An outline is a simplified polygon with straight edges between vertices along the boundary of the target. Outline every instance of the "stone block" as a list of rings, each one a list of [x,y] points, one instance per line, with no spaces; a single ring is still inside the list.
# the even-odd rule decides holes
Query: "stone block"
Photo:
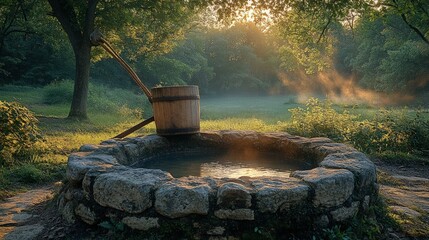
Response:
[[[204,215],[208,214],[209,208],[209,194],[211,190],[207,182],[201,181],[194,181],[191,179],[182,178],[166,183],[159,187],[155,194],[155,208],[157,212],[164,216],[171,218],[176,218],[186,216],[192,214],[199,214]]]
[[[147,217],[124,217],[122,220],[122,222],[130,228],[139,230],[146,231],[152,228],[157,228],[160,226],[158,222],[159,220],[159,218]]]
[[[217,204],[223,208],[229,208],[233,209],[238,208],[247,208],[251,206],[251,196],[249,191],[243,185],[236,183],[232,182],[228,182],[223,184],[219,187],[217,194]]]
[[[106,206],[131,213],[141,213],[152,206],[152,201],[150,192],[154,190],[156,186],[173,178],[169,173],[156,169],[129,169],[131,170],[117,172],[113,172],[102,174],[96,177],[93,189],[93,193],[95,201],[102,206]]]
[[[257,208],[261,213],[267,212],[274,213],[280,210],[287,210],[293,205],[307,200],[308,194],[310,188],[305,184],[301,181],[295,179],[283,178],[284,179],[276,178],[263,178],[265,179],[255,180],[251,183],[255,188],[255,192]]]
[[[350,171],[343,169],[328,169],[321,167],[313,169],[304,171],[296,171],[291,174],[291,176],[301,179],[309,185],[314,191],[314,196],[312,200],[314,206],[317,207],[327,208],[341,205],[350,197],[353,192],[354,188],[354,175]]]
[[[250,209],[237,209],[233,210],[229,209],[222,209],[215,211],[214,214],[217,218],[222,219],[241,220],[254,220],[254,211]]]
[[[94,225],[97,222],[98,218],[95,212],[93,211],[88,207],[82,204],[80,204],[76,207],[75,212],[75,214],[80,217],[81,220],[90,225]]]
[[[357,213],[359,209],[360,202],[356,201],[357,202],[352,202],[352,205],[349,207],[342,207],[333,211],[330,212],[333,220],[337,222],[341,222],[345,220],[349,219],[355,216]]]

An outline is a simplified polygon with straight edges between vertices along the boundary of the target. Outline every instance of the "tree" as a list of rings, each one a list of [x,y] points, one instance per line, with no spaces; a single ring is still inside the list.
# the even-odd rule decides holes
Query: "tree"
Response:
[[[87,110],[88,88],[92,45],[90,41],[90,35],[94,30],[96,26],[106,33],[108,39],[122,39],[122,42],[134,42],[139,44],[137,51],[143,54],[148,54],[165,51],[165,49],[171,49],[171,41],[183,33],[181,31],[192,18],[192,14],[200,4],[196,1],[183,1],[177,0],[161,1],[139,0],[117,1],[89,0],[48,0],[52,10],[52,15],[59,21],[69,40],[74,52],[76,69],[73,98],[68,118],[87,119]]]
[[[281,19],[286,18],[292,13],[314,20],[318,23],[310,28],[312,42],[320,43],[332,23],[336,23],[346,20],[348,16],[373,8],[380,12],[387,11],[392,11],[401,16],[408,26],[417,33],[426,41],[428,28],[428,2],[423,0],[410,1],[402,0],[386,0],[382,1],[362,0],[316,1],[281,0],[240,0],[236,1],[226,0],[210,0],[206,1],[186,0],[173,0],[161,1],[139,0],[112,1],[100,0],[47,0],[52,8],[53,14],[58,20],[66,33],[73,49],[76,63],[74,94],[69,117],[87,118],[86,109],[91,53],[91,44],[89,40],[89,36],[96,26],[106,33],[109,39],[121,39],[121,43],[134,43],[133,47],[128,46],[124,49],[133,49],[129,53],[137,52],[144,54],[164,53],[172,48],[171,42],[181,35],[183,27],[192,19],[191,17],[196,10],[206,6],[211,6],[221,20],[242,15],[244,11],[251,9],[258,19],[265,18]],[[323,53],[324,49],[316,47],[309,49],[308,54],[298,57],[300,62],[308,56],[314,59],[321,56],[318,51]],[[293,37],[287,40],[292,43],[299,43],[300,39]],[[286,53],[298,50],[293,49],[285,49]],[[304,36],[307,32],[301,32],[297,35]],[[381,10],[376,6],[384,6]]]
[[[276,65],[271,61],[275,52],[269,47],[269,43],[267,38],[260,29],[256,27],[254,23],[237,23],[229,29],[216,30],[212,30],[207,33],[206,47],[206,56],[209,66],[213,67],[214,73],[214,78],[209,81],[209,87],[212,92],[223,93],[227,93],[231,91],[245,93],[264,93],[272,83],[272,79],[275,79]]]
[[[380,91],[389,92],[401,90],[410,92],[416,90],[415,86],[419,86],[419,88],[424,88],[429,72],[427,68],[429,61],[429,48],[413,30],[396,14],[392,14],[381,18],[372,19],[370,18],[362,18],[357,24],[354,41],[356,45],[356,51],[348,51],[348,55],[344,57],[354,72],[358,74],[359,78],[359,82],[362,86]]]
[[[20,34],[24,35],[29,34],[34,32],[25,24],[29,19],[28,18],[29,11],[34,4],[33,2],[21,0],[20,1],[10,0],[5,0],[0,2],[0,78],[0,84],[5,83],[5,79],[10,73],[6,65],[10,63],[14,64],[20,61],[20,59],[10,55],[6,52],[5,48],[6,40],[16,34]]]
[[[391,15],[395,15],[399,16],[406,25],[425,43],[429,45],[429,2],[426,0],[415,0],[411,1],[407,0],[385,0],[381,1],[376,1],[375,8],[376,6],[376,11],[379,11],[383,14]]]

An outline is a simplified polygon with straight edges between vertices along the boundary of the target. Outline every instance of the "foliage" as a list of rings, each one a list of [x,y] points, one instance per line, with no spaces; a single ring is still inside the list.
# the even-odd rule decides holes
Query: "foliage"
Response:
[[[20,104],[15,102],[6,102],[0,101],[0,165],[9,165],[20,160],[28,160],[34,152],[41,147],[40,142],[42,139],[37,125],[38,121],[28,109]]]
[[[333,109],[332,104],[329,100],[323,101],[316,98],[311,98],[307,101],[305,109],[299,107],[289,110],[292,114],[290,122],[287,126],[286,132],[287,131],[291,133],[309,137],[319,137],[321,136],[330,138],[338,141],[342,141],[346,140],[346,133],[350,131],[357,117],[348,113],[347,111],[340,113]]]
[[[334,40],[330,35],[320,31],[327,24],[331,24],[328,19],[322,19],[311,17],[310,13],[295,11],[291,10],[278,24],[275,29],[275,31],[279,36],[280,45],[278,50],[281,61],[281,67],[287,71],[291,72],[303,69],[307,74],[311,74],[319,72],[331,67],[331,60],[334,50],[333,46]]]
[[[0,3],[0,84],[20,84],[43,85],[62,77],[70,77],[72,70],[72,66],[70,63],[72,60],[70,48],[65,45],[63,39],[63,34],[59,30],[57,24],[46,17],[47,1],[35,1],[29,0],[13,1],[5,0]]]
[[[208,65],[213,68],[214,76],[208,83],[209,92],[218,93],[226,93],[230,92],[249,93],[264,93],[277,81],[276,72],[277,69],[276,62],[272,60],[275,59],[275,53],[273,49],[269,47],[270,41],[267,36],[264,36],[263,32],[256,27],[254,23],[242,23],[237,24],[226,30],[213,30],[207,33],[206,46],[206,50],[205,55],[208,61]]]
[[[323,239],[336,240],[351,240],[351,238],[349,236],[350,233],[347,231],[342,231],[338,225],[335,225],[334,227],[327,229],[323,229],[323,233],[324,233]]]
[[[425,86],[423,83],[429,73],[426,67],[429,62],[429,47],[421,41],[414,34],[401,20],[398,16],[387,15],[384,19],[380,18],[373,19],[363,18],[359,23],[355,33],[355,46],[356,50],[351,51],[349,55],[343,60],[349,63],[353,71],[360,75],[359,83],[363,86],[381,91],[390,92],[400,90],[416,91],[415,85]]]
[[[358,149],[368,153],[377,153],[389,151],[398,152],[418,153],[426,151],[429,144],[429,121],[423,117],[422,112],[418,110],[414,115],[409,113],[406,109],[400,112],[383,110],[370,119],[363,120],[359,120],[359,116],[353,115],[346,111],[339,113],[334,109],[329,101],[321,101],[312,97],[306,104],[307,108],[295,108],[289,110],[292,114],[290,123],[286,123],[285,130],[291,133],[309,137],[315,137],[322,136],[331,138],[338,141],[348,142]]]
[[[403,112],[398,113],[386,111],[382,111],[374,117],[371,121],[367,120],[359,122],[355,130],[351,132],[348,138],[351,143],[356,147],[370,153],[391,151],[402,152],[417,152],[427,150],[427,146],[429,146],[429,120],[424,119],[420,111],[417,111],[414,116],[409,116],[406,110],[401,111]]]
[[[26,183],[38,183],[45,182],[50,179],[48,174],[46,174],[46,172],[39,168],[35,165],[26,163],[27,164],[23,164],[20,166],[15,168],[13,172],[13,177],[17,179],[19,182]]]
[[[25,188],[33,184],[45,183],[49,181],[60,180],[64,179],[65,169],[64,163],[52,162],[43,162],[45,163],[37,162],[33,162],[31,163],[21,163],[6,167],[0,167],[0,200],[2,200],[6,197],[13,194],[18,191],[21,191],[23,186]]]

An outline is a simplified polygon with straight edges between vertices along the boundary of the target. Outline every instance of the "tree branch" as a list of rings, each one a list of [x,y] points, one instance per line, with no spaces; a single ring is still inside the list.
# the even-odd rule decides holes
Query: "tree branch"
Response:
[[[88,0],[88,5],[86,10],[84,26],[83,27],[83,33],[84,41],[90,41],[89,36],[90,38],[90,34],[94,31],[95,17],[96,7],[99,1],[100,0]]]
[[[66,0],[48,0],[49,4],[50,4],[53,11],[53,15],[57,18],[68,37],[74,50],[76,51],[78,47],[80,39],[82,38],[82,34],[76,15],[75,11],[72,6],[70,2]]]
[[[402,12],[401,17],[406,24],[415,32],[416,32],[425,43],[429,45],[429,39],[425,37],[425,35],[416,27],[410,23],[409,22],[404,13],[403,14]]]
[[[317,43],[319,43],[324,35],[327,29],[331,22],[331,17],[330,17],[322,30],[322,32],[321,32],[317,41]]]

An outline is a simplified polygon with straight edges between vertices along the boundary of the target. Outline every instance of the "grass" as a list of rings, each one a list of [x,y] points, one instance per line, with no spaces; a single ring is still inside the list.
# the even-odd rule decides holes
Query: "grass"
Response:
[[[201,98],[201,119],[206,120],[235,119],[235,118],[254,119],[258,119],[263,121],[268,124],[272,124],[289,119],[290,115],[288,109],[297,107],[302,105],[294,101],[293,97],[289,96],[261,96],[257,97],[245,96],[241,96],[237,97]]]
[[[73,121],[66,118],[69,110],[69,104],[62,103],[54,104],[46,104],[42,92],[42,88],[3,86],[0,90],[0,100],[13,101],[18,101],[33,111],[39,120],[39,125],[45,137],[48,150],[30,161],[9,167],[0,167],[0,200],[32,186],[63,179],[68,155],[78,149],[82,144],[97,144],[104,140],[109,139],[143,120],[127,108],[122,112],[120,107],[118,112],[107,112],[103,109],[91,108],[88,113],[90,121]],[[293,96],[226,97],[216,98],[201,97],[201,130],[206,131],[225,129],[242,130],[252,130],[264,132],[284,130],[284,124],[288,122],[291,116],[289,109],[298,107],[305,108],[304,104],[296,103]],[[382,109],[364,105],[347,105],[337,104],[333,107],[340,112],[346,110],[351,114],[359,115],[359,119],[369,119],[380,113]],[[429,164],[428,159],[407,153],[385,152],[376,156],[386,162],[405,162]],[[380,211],[382,216],[392,222],[407,222],[406,218],[396,215],[388,215],[387,210]],[[416,113],[416,109],[390,108],[389,111],[413,117]],[[151,123],[131,136],[150,134],[155,132],[155,125]],[[381,183],[399,184],[383,174],[379,174],[379,179]],[[336,229],[330,229],[329,234],[339,235],[344,234]],[[429,119],[429,111],[425,109],[419,113],[423,114],[425,119]],[[144,112],[145,117],[149,117],[151,110],[146,108]],[[137,99],[133,106],[141,106]],[[364,226],[374,226],[371,222]],[[386,226],[393,224],[383,222]],[[359,224],[368,220],[361,220]]]

